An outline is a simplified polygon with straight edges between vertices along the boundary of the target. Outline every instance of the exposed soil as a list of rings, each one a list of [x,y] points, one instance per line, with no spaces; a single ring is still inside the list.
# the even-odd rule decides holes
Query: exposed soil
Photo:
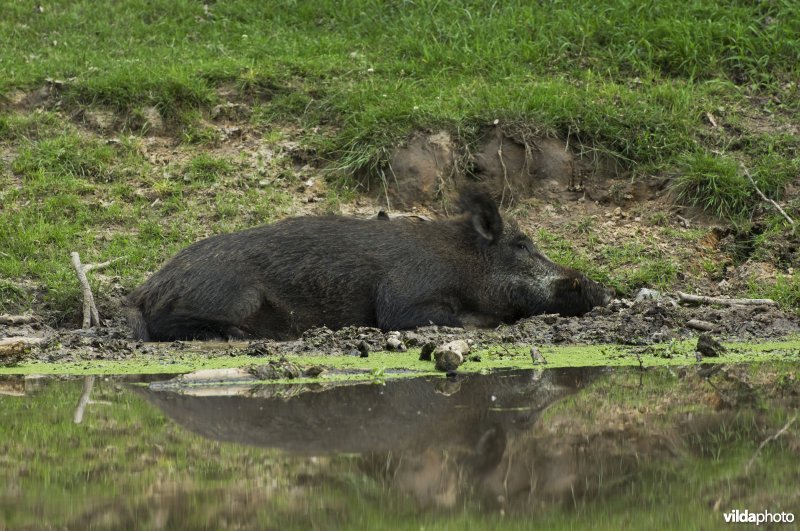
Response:
[[[592,150],[581,150],[561,139],[546,137],[518,138],[493,125],[486,130],[475,146],[466,146],[455,139],[446,131],[415,134],[404,144],[395,149],[382,175],[371,182],[372,194],[375,200],[395,209],[407,209],[415,207],[447,207],[464,187],[479,186],[489,191],[502,205],[507,206],[532,198],[551,203],[586,201],[607,205],[621,205],[658,197],[663,190],[664,180],[633,180],[613,159]]]
[[[563,317],[553,314],[535,316],[514,324],[491,329],[466,329],[430,326],[400,333],[401,349],[421,347],[429,343],[439,345],[457,339],[467,339],[474,349],[538,345],[604,344],[647,345],[697,337],[699,331],[688,323],[697,319],[711,325],[713,338],[728,341],[760,341],[780,339],[800,334],[800,318],[772,306],[746,306],[718,307],[681,305],[668,297],[638,301],[616,300],[608,307],[599,307],[581,317]],[[28,359],[50,362],[101,359],[124,360],[137,355],[163,356],[167,350],[180,350],[189,346],[185,343],[150,344],[130,340],[128,327],[123,322],[113,322],[110,326],[81,330],[57,330],[40,323],[0,326],[0,336],[41,337],[43,341],[30,347]],[[370,352],[397,349],[397,345],[391,341],[398,334],[386,333],[374,328],[348,327],[337,331],[324,328],[308,330],[300,339],[290,341],[256,340],[246,345],[221,343],[210,350],[233,355],[268,356],[291,354],[323,354],[359,356]]]

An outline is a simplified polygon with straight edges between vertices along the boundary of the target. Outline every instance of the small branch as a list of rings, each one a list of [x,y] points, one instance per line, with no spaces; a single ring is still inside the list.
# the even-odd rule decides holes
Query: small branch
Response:
[[[763,448],[769,443],[776,440],[788,430],[797,418],[796,413],[779,431],[774,434],[763,441],[761,443],[754,454],[749,461],[746,466],[745,470],[745,474],[748,474],[751,466],[760,453]]]
[[[501,194],[500,206],[502,207],[503,205],[505,194],[505,189],[508,188],[510,193],[509,206],[513,200],[513,190],[509,182],[508,177],[508,173],[503,154],[503,137],[501,133],[500,140],[497,154],[503,171],[503,179],[504,181],[503,190]]]
[[[690,319],[686,324],[687,327],[698,330],[703,331],[712,331],[717,327],[712,323],[697,319]]]
[[[117,257],[117,258],[104,262],[96,264],[84,264],[83,266],[84,272],[88,272],[105,268],[117,262],[121,261],[124,257]]]
[[[81,264],[80,258],[77,252],[70,252],[72,264],[76,271],[83,290],[83,319],[82,328],[87,329],[94,325],[99,325],[100,323],[98,312],[95,304],[93,295],[86,274],[87,268]]]
[[[747,168],[742,165],[743,172],[761,198],[765,201],[771,203],[783,216],[790,224],[790,225],[794,226],[795,224],[794,220],[780,207],[777,202],[773,200],[768,198],[760,189],[750,174]]]
[[[676,218],[683,224],[685,228],[690,228],[690,222],[688,219],[676,214]]]
[[[766,305],[777,306],[777,302],[771,299],[754,299],[734,298],[693,295],[681,292],[677,292],[677,295],[680,302],[688,303],[709,304],[734,305],[744,305],[749,306]]]
[[[0,325],[12,325],[29,324],[37,321],[37,317],[33,315],[16,315],[2,314],[0,317]]]
[[[26,337],[19,336],[15,337],[0,338],[0,366],[17,364],[24,359],[32,348],[42,342],[42,338]]]
[[[84,381],[83,391],[78,403],[73,419],[74,423],[79,424],[82,422],[86,406],[90,402],[90,398],[95,379],[95,376],[87,376]]]

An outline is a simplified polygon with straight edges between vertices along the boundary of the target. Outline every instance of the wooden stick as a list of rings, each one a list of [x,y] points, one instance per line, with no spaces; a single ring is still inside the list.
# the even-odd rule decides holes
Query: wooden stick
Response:
[[[76,251],[70,253],[72,264],[76,271],[83,290],[83,319],[82,328],[87,329],[94,325],[99,325],[100,323],[98,312],[96,307],[91,289],[86,276],[86,269],[81,263],[79,255]]]
[[[505,191],[508,187],[510,196],[509,205],[511,205],[513,198],[513,190],[510,185],[508,178],[508,173],[503,154],[503,135],[501,134],[497,153],[501,166],[503,170],[503,177],[504,181],[502,193],[501,192],[500,206],[502,209],[505,196]]]
[[[118,257],[111,260],[104,262],[96,264],[84,264],[83,267],[85,272],[102,269],[119,261],[122,260],[122,257]]]
[[[742,168],[745,175],[751,183],[756,191],[763,200],[772,204],[783,216],[790,224],[790,225],[794,226],[795,224],[794,220],[778,205],[776,201],[768,198],[760,189],[750,174],[747,168],[742,164]]]
[[[680,302],[704,304],[738,305],[748,305],[752,306],[759,305],[766,305],[777,306],[777,302],[771,299],[748,299],[738,298],[716,297],[689,294],[681,292],[677,292],[678,297]]]
[[[2,314],[0,317],[0,325],[12,325],[27,324],[35,322],[37,319],[37,317],[33,315],[16,315]]]
[[[21,336],[13,336],[15,337],[0,338],[0,356],[6,356],[24,354],[27,349],[42,342],[42,338],[27,337]]]
[[[690,328],[703,331],[712,331],[717,327],[712,323],[697,319],[691,319],[685,324]]]

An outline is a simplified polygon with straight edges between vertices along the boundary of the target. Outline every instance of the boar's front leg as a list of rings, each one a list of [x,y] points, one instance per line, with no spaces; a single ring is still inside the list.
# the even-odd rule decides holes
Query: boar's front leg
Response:
[[[385,331],[392,330],[402,330],[431,325],[436,325],[454,327],[462,327],[462,323],[456,311],[457,302],[438,297],[436,293],[427,293],[420,297],[420,293],[403,294],[388,282],[381,285],[378,289],[375,308],[378,327]]]

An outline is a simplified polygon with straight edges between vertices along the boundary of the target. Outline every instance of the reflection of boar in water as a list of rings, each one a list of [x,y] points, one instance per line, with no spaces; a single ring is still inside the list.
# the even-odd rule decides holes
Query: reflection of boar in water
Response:
[[[136,337],[147,340],[200,339],[220,337],[285,339],[299,336],[306,329],[323,326],[335,329],[350,325],[379,327],[384,330],[405,329],[432,324],[458,327],[467,325],[493,326],[544,312],[577,315],[610,301],[610,291],[576,271],[550,262],[514,224],[504,223],[493,200],[482,194],[474,193],[462,197],[463,218],[426,222],[408,220],[358,219],[334,216],[293,218],[235,233],[218,235],[196,242],[176,255],[129,296],[129,319]]]

